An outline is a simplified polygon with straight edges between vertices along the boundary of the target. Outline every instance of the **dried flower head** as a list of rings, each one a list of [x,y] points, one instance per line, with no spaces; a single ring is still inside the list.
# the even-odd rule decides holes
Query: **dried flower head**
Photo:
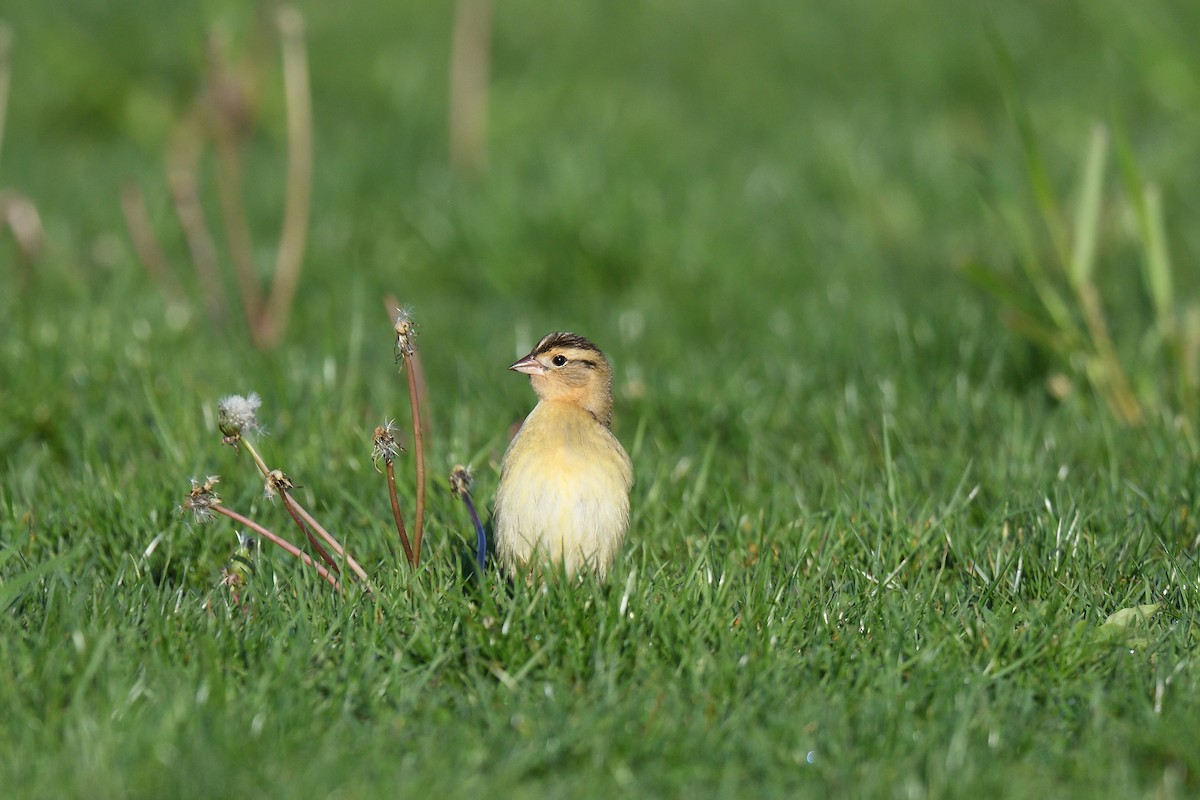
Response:
[[[471,485],[473,481],[473,476],[471,468],[460,464],[453,467],[450,474],[449,483],[451,491],[455,494],[461,496],[465,496],[469,494]]]
[[[452,468],[449,481],[451,491],[462,500],[467,509],[477,536],[476,551],[476,565],[481,573],[485,568],[487,550],[486,533],[476,509],[470,493],[470,489],[473,478],[471,467],[459,464]]]
[[[375,427],[372,442],[373,440],[372,459],[378,469],[379,460],[390,464],[403,451],[403,447],[396,440],[394,434],[396,428],[393,420],[386,420],[384,425]]]
[[[244,397],[239,395],[228,395],[220,399],[218,406],[218,427],[224,435],[223,442],[235,447],[244,433],[262,433],[263,429],[257,419],[257,411],[261,405],[261,398],[253,392]]]
[[[294,489],[295,485],[289,477],[280,470],[276,469],[271,471],[266,477],[264,489],[264,497],[269,500],[273,500],[278,494]]]
[[[414,355],[415,350],[414,340],[416,331],[416,324],[412,319],[410,309],[398,308],[394,320],[394,331],[396,335],[396,360],[400,361],[402,357]]]
[[[203,482],[191,479],[192,488],[179,508],[180,513],[192,513],[196,522],[202,524],[210,522],[214,515],[213,508],[221,502],[215,490],[215,484],[220,481],[218,476],[207,476]]]

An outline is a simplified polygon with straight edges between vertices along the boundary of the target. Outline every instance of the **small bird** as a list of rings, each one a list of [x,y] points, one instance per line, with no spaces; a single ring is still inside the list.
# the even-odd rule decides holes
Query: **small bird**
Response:
[[[529,353],[508,368],[528,375],[539,401],[512,440],[504,456],[495,500],[493,523],[497,553],[503,567],[509,572],[561,564],[568,576],[590,570],[603,580],[622,546],[629,524],[629,494],[633,481],[632,461],[610,429],[612,410],[612,371],[606,356],[589,340],[573,333],[557,332],[546,335]]]

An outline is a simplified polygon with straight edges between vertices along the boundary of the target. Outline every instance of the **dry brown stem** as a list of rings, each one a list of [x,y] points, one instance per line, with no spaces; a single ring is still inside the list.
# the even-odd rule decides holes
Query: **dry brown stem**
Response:
[[[487,110],[489,85],[492,5],[490,0],[458,0],[453,31],[450,69],[449,128],[450,161],[453,171],[461,177],[475,177],[487,170]]]
[[[260,536],[272,542],[317,571],[318,575],[328,582],[333,588],[339,591],[343,591],[341,584],[325,567],[317,563],[313,559],[290,542],[280,537],[256,522],[222,505],[218,504],[211,507],[212,511],[226,516],[238,523],[252,529]]]
[[[128,182],[122,186],[120,196],[122,212],[136,253],[148,276],[170,303],[181,305],[186,304],[185,294],[175,275],[174,271],[154,231],[142,190],[136,183]]]
[[[310,212],[313,156],[312,117],[307,55],[305,46],[303,16],[294,8],[286,6],[278,11],[277,22],[282,38],[282,55],[288,138],[288,159],[285,210],[273,281],[260,329],[262,344],[268,347],[276,344],[287,327],[305,253]]]
[[[386,465],[386,474],[392,511],[400,540],[410,567],[416,569],[416,558],[405,527],[399,505],[395,481],[393,460],[387,460]]]
[[[218,262],[217,251],[199,197],[199,162],[202,149],[202,140],[195,115],[190,115],[176,125],[166,158],[166,168],[169,188],[176,213],[183,231],[192,264],[207,313],[215,325],[222,326],[226,318],[226,310]]]
[[[215,151],[216,183],[219,204],[228,249],[246,320],[254,337],[257,326],[256,322],[262,310],[262,292],[254,270],[253,244],[243,199],[242,172],[237,137],[239,123],[245,115],[241,88],[229,69],[225,40],[217,31],[209,37],[209,84],[206,104]]]

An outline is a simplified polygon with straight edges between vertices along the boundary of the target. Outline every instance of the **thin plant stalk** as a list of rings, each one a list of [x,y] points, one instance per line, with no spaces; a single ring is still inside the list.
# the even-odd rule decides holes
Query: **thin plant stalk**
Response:
[[[469,492],[462,495],[463,502],[466,506],[473,524],[477,537],[476,560],[480,572],[484,571],[487,551],[486,536],[484,528],[476,509],[471,496]]]
[[[1105,163],[1108,147],[1108,135],[1105,127],[1097,125],[1093,130],[1084,170],[1075,223],[1075,235],[1069,256],[1063,266],[1074,292],[1095,352],[1096,363],[1091,369],[1093,379],[1117,414],[1127,423],[1138,424],[1142,417],[1141,407],[1126,378],[1125,371],[1111,339],[1100,298],[1092,279],[1100,227],[1099,221],[1102,202]]]
[[[1109,137],[1104,125],[1096,125],[1093,129],[1084,168],[1076,211],[1073,239],[1069,262],[1065,265],[1070,283],[1077,287],[1091,282],[1095,270],[1096,254],[1099,237],[1099,226]]]
[[[490,77],[492,14],[491,0],[459,0],[456,7],[451,50],[449,106],[449,149],[452,169],[459,177],[477,177],[487,169],[487,108]]]
[[[309,86],[309,71],[304,39],[304,19],[297,9],[286,5],[278,11],[277,20],[282,39],[282,57],[288,143],[287,179],[284,218],[277,256],[273,283],[264,313],[262,340],[267,345],[274,345],[286,329],[302,266],[306,245],[311,199],[313,148],[311,101]]]
[[[412,416],[412,425],[417,487],[415,532],[413,540],[414,566],[419,564],[423,534],[425,510],[425,473],[423,440],[419,396],[413,354],[406,350],[401,353],[405,363]]]
[[[1182,320],[1182,330],[1178,349],[1180,354],[1177,362],[1181,365],[1179,379],[1184,409],[1193,419],[1196,402],[1196,391],[1200,381],[1200,328],[1200,307],[1193,304],[1185,310]]]
[[[395,479],[394,460],[403,449],[395,439],[393,422],[387,419],[384,424],[375,429],[372,438],[372,459],[378,465],[378,460],[383,460],[386,467],[386,481],[388,488],[390,503],[398,535],[411,570],[415,569],[416,563],[413,550],[409,539],[400,509]]]
[[[485,569],[485,565],[487,552],[486,535],[481,520],[469,495],[465,500],[466,504],[477,534],[477,564],[481,572]]]
[[[328,570],[290,542],[280,537],[256,522],[222,505],[218,504],[211,507],[213,512],[222,514],[235,521],[253,530],[259,535],[275,544],[317,571],[318,575],[329,583],[332,587],[340,592],[345,592],[340,583]]]
[[[241,438],[239,443],[244,446],[264,478],[271,478],[271,472],[255,447],[246,438]]]
[[[137,255],[148,275],[172,304],[183,305],[185,295],[175,276],[169,261],[153,229],[143,192],[136,183],[127,183],[120,191],[120,205]]]
[[[209,41],[210,78],[211,86],[209,102],[215,151],[216,181],[218,201],[234,275],[242,301],[243,311],[252,336],[257,341],[257,321],[262,308],[262,292],[255,274],[253,258],[253,245],[242,197],[242,173],[236,138],[236,106],[227,98],[238,95],[239,87],[226,68],[227,57],[225,40],[214,32]]]
[[[1160,192],[1154,185],[1143,180],[1124,131],[1118,126],[1115,139],[1118,165],[1124,182],[1127,196],[1134,211],[1143,252],[1143,276],[1154,305],[1160,333],[1164,339],[1170,340],[1176,334],[1175,292],[1163,218]]]
[[[285,502],[284,504],[285,508],[296,524],[305,535],[310,544],[325,563],[336,572],[340,574],[340,568],[330,554],[324,548],[318,540],[312,529],[307,526],[299,515],[295,510],[292,504]]]
[[[987,30],[997,62],[1000,88],[1005,104],[1016,126],[1026,164],[1026,171],[1031,183],[1031,188],[1054,247],[1061,263],[1069,263],[1069,244],[1066,224],[1062,218],[1036,135],[1032,118],[1017,89],[1016,69],[1011,55],[998,31],[989,24]]]
[[[343,559],[366,586],[369,591],[373,592],[365,572],[356,560],[346,552],[342,545],[301,506],[291,495],[286,487],[277,487],[290,514],[298,515],[309,528],[325,540],[338,556]],[[251,456],[259,470],[270,483],[274,477],[262,458],[251,443],[244,438],[239,441]],[[327,560],[332,560],[327,554],[323,554]]]
[[[421,417],[420,362],[414,342],[416,327],[407,310],[399,308],[394,297],[389,296],[384,300],[390,311],[395,308],[396,314],[393,320],[393,330],[396,335],[396,351],[403,362],[408,384],[412,424],[417,486],[415,534],[413,538],[414,565],[419,564],[423,534],[425,511],[425,494],[426,488],[423,437],[424,428]]]
[[[472,480],[472,473],[469,467],[457,465],[452,468],[450,476],[450,485],[451,491],[462,499],[467,509],[477,536],[476,549],[476,563],[480,572],[484,571],[487,553],[486,534],[482,523],[476,510],[470,491]]]
[[[395,481],[393,460],[389,459],[385,463],[388,489],[392,511],[400,540],[410,567],[416,569],[416,560],[414,552],[409,540],[400,509]]]
[[[1170,338],[1174,333],[1175,323],[1174,302],[1175,294],[1160,191],[1154,184],[1147,184],[1143,190],[1145,214],[1145,224],[1143,237],[1145,255],[1144,259],[1146,278],[1154,304],[1160,328],[1165,338]]]
[[[373,594],[373,589],[366,573],[356,560],[344,549],[340,543],[295,500],[287,490],[282,490],[280,494],[285,504],[291,504],[303,520],[326,541],[339,557],[343,558],[347,564],[364,585],[369,592]]]
[[[0,230],[7,226],[11,232],[17,244],[24,262],[28,265],[35,261],[42,249],[45,239],[45,234],[37,208],[29,198],[13,190],[0,190]],[[22,272],[22,279],[29,277],[28,269]]]
[[[1097,382],[1103,388],[1113,409],[1126,424],[1140,425],[1143,415],[1141,406],[1129,383],[1108,331],[1097,291],[1091,282],[1079,286],[1076,290],[1081,309],[1094,346],[1102,374]]]
[[[198,194],[198,167],[201,148],[195,131],[196,122],[189,118],[177,127],[167,159],[168,184],[174,207],[182,229],[207,312],[214,325],[221,326],[226,316],[216,249]]]
[[[998,33],[990,27],[988,31],[997,58],[1002,93],[1018,132],[1026,162],[1026,170],[1037,205],[1073,297],[1074,311],[1068,308],[1053,286],[1037,255],[1020,259],[1031,283],[1060,334],[1059,354],[1070,364],[1076,355],[1084,357],[1086,378],[1116,416],[1125,424],[1140,425],[1144,415],[1142,405],[1131,385],[1110,334],[1099,294],[1093,281],[1103,195],[1104,170],[1109,139],[1106,129],[1099,125],[1093,130],[1081,183],[1072,242],[1049,179],[1030,114],[1019,95],[1012,59]],[[1082,317],[1084,330],[1078,337],[1072,318],[1076,312]]]
[[[0,21],[0,153],[2,153],[5,130],[8,101],[11,83],[11,53],[13,36],[10,27]]]
[[[244,313],[253,337],[262,304],[261,289],[254,273],[253,246],[239,187],[241,182],[240,158],[227,122],[219,120],[214,126],[216,181],[219,208],[227,240],[229,255],[242,303]]]

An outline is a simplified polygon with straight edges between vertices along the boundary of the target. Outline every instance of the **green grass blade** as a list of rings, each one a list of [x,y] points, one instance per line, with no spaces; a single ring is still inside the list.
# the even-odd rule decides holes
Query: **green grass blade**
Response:
[[[1147,184],[1143,191],[1146,220],[1143,238],[1144,264],[1147,282],[1156,311],[1160,330],[1166,336],[1175,328],[1173,280],[1160,191],[1155,184]]]
[[[1143,276],[1154,306],[1160,333],[1168,339],[1176,328],[1174,287],[1159,191],[1143,179],[1123,128],[1116,126],[1116,154],[1126,193],[1133,209],[1137,225],[1139,240],[1143,254]]]
[[[1077,340],[1079,336],[1079,328],[1072,310],[1052,281],[1043,265],[1029,232],[1016,212],[1005,215],[1010,229],[1018,247],[1018,259],[1029,281],[1055,327],[1059,329],[1067,340]]]
[[[1094,271],[1096,248],[1099,232],[1099,219],[1102,202],[1105,165],[1108,149],[1108,133],[1102,125],[1095,125],[1091,135],[1075,218],[1074,238],[1068,275],[1073,286],[1078,287],[1090,282]]]
[[[1026,173],[1037,205],[1062,265],[1068,264],[1069,251],[1066,227],[1047,171],[1031,116],[1018,91],[1015,68],[1010,53],[998,33],[989,25],[988,33],[996,59],[1000,86],[1007,110],[1017,130],[1026,166]]]
[[[1072,349],[1072,342],[1068,339],[1056,328],[1018,310],[1009,308],[1003,315],[1003,321],[1013,330],[1032,342],[1050,351],[1062,354],[1068,354]]]
[[[1009,308],[1031,318],[1041,317],[1042,309],[1034,298],[1013,280],[1006,275],[979,262],[968,262],[961,267],[962,274],[973,284]]]
[[[63,567],[79,555],[81,550],[77,549],[70,552],[50,559],[35,565],[26,571],[7,581],[0,583],[0,611],[6,611],[24,594],[28,587],[40,578]]]

